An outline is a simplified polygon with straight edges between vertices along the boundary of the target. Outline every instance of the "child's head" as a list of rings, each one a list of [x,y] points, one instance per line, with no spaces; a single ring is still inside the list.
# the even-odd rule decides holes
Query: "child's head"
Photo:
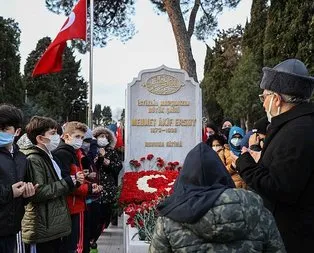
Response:
[[[57,133],[57,129],[58,125],[56,121],[51,118],[38,116],[34,116],[34,118],[33,116],[28,124],[27,123],[26,130],[27,136],[34,145],[37,145],[41,147],[46,147],[48,151],[51,151],[55,149],[58,145],[60,140],[60,136]]]
[[[78,149],[81,148],[85,134],[86,133],[88,128],[87,127],[86,125],[80,122],[74,121],[73,121],[65,124],[63,134],[63,138],[66,144],[71,145],[74,149]]]
[[[23,121],[23,114],[21,110],[12,105],[5,104],[1,104],[0,107],[0,131],[3,132],[9,132],[13,134],[15,134],[16,131],[22,127]]]
[[[18,136],[20,133],[23,122],[23,114],[21,110],[12,105],[2,104],[0,106],[0,147],[7,147],[11,146],[14,141],[14,136]]]

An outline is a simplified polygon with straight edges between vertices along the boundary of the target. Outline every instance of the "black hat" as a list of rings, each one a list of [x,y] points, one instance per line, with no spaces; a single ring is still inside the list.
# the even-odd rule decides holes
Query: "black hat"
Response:
[[[307,99],[311,97],[314,86],[314,78],[308,75],[308,71],[304,63],[299,60],[295,59],[289,59],[280,63],[273,68],[264,67],[263,70],[264,74],[262,80],[260,84],[260,88],[265,89],[276,92],[282,94],[294,96],[300,98]]]
[[[264,117],[256,121],[253,127],[252,132],[254,133],[258,133],[266,135],[267,131],[267,128],[270,123],[269,122],[267,118],[268,117]]]

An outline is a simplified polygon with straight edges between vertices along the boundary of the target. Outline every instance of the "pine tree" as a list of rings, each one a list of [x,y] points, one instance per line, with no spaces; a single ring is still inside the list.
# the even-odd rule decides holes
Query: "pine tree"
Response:
[[[233,72],[236,68],[242,54],[241,43],[243,32],[243,28],[240,26],[225,31],[219,32],[217,37],[215,40],[215,46],[207,51],[206,64],[206,70],[204,74],[204,78],[202,83],[202,87],[204,94],[203,102],[208,107],[209,119],[216,123],[220,123],[223,116],[221,113],[229,110],[228,108],[233,107],[233,99],[230,95],[230,81],[233,76]]]
[[[258,96],[261,92],[259,85],[261,73],[261,70],[257,64],[255,59],[253,55],[250,51],[246,50],[243,54],[236,68],[230,81],[230,86],[229,95],[232,99],[232,106],[225,108],[225,113],[235,118],[240,119],[241,125],[242,128],[251,129],[254,122],[260,118],[265,115],[262,105],[259,100]]]
[[[313,17],[314,13],[314,5],[312,0],[308,0],[300,1],[296,0],[278,1],[272,0],[270,6],[265,34],[264,53],[264,59],[265,65],[272,67],[280,62],[289,58],[297,58],[304,62],[311,71],[313,71],[314,60],[313,55],[313,27],[314,21]]]
[[[266,26],[268,9],[267,2],[268,4],[268,0],[253,0],[250,15],[250,22],[246,24],[243,37],[242,46],[244,48],[248,48],[250,51],[258,67],[262,68],[264,64],[264,49],[263,47],[265,30]]]
[[[13,104],[20,107],[23,103],[24,97],[24,89],[20,73],[20,57],[19,53],[20,37],[20,30],[17,23],[11,19],[5,19],[2,17],[0,17],[0,103],[8,103]]]
[[[102,112],[102,121],[104,125],[107,125],[111,123],[112,121],[112,112],[110,106],[104,106]]]
[[[93,124],[97,126],[99,126],[102,122],[102,114],[101,105],[99,104],[95,104],[93,115]]]

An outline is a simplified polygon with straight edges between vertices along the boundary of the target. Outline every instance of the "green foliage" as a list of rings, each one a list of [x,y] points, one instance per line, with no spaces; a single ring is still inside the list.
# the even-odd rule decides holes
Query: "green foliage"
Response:
[[[237,41],[234,45],[238,46],[237,50],[230,46],[231,42],[230,35],[218,34],[214,48],[208,48],[204,68],[204,79],[202,85],[204,96],[203,100],[214,120],[219,119],[217,104],[221,106],[224,114],[232,116],[235,120],[239,120],[243,123],[242,127],[250,127],[253,122],[265,115],[264,110],[258,100],[258,95],[261,91],[258,86],[261,80],[262,74],[262,67],[267,66],[271,67],[288,58],[298,58],[304,62],[313,76],[314,72],[314,60],[313,56],[314,44],[314,8],[313,1],[306,0],[301,2],[296,0],[281,1],[253,0],[251,11],[251,21],[246,24],[242,42]],[[228,47],[230,52],[229,57],[224,57]]]
[[[227,114],[239,119],[243,119],[246,123],[246,128],[251,129],[253,123],[264,115],[264,111],[262,105],[259,100],[258,96],[261,92],[259,86],[260,74],[261,70],[257,65],[254,58],[252,53],[246,50],[240,60],[236,68],[230,81],[229,97],[232,102],[232,106],[225,108],[225,111]]]
[[[222,112],[228,111],[231,106],[232,108],[232,98],[229,97],[231,87],[230,86],[230,81],[233,76],[233,72],[236,68],[241,56],[241,41],[243,33],[243,29],[240,25],[226,31],[219,32],[217,37],[215,40],[215,46],[207,49],[207,56],[205,62],[205,73],[202,83],[203,97],[203,101],[205,104],[209,115],[209,119],[219,125],[223,117]]]
[[[104,125],[107,125],[111,123],[112,121],[112,112],[110,106],[104,106],[102,112],[103,121]]]
[[[298,58],[304,62],[313,74],[313,63],[314,65],[313,56],[313,22],[314,8],[313,1],[309,0],[300,1],[294,0],[288,0],[286,1],[271,1],[268,17],[265,35],[264,52],[264,61],[266,65],[271,67],[288,58]]]
[[[110,106],[104,106],[102,110],[100,104],[96,104],[94,108],[93,117],[93,124],[97,126],[101,125],[105,125],[105,126],[111,123],[112,121],[112,112]]]
[[[198,18],[195,24],[195,35],[197,39],[205,41],[209,36],[213,34],[218,25],[217,18],[219,14],[223,12],[224,8],[235,8],[241,0],[196,0],[192,1],[188,0],[184,0],[180,2],[180,6],[182,13],[186,19],[190,17],[190,14],[193,7],[199,3],[200,7],[197,14]],[[150,0],[154,5],[160,12],[166,12],[165,5],[165,0]]]
[[[102,115],[101,104],[96,104],[94,108],[93,117],[93,124],[97,126],[99,126],[101,124],[102,120]]]
[[[28,93],[28,98],[32,106],[33,113],[51,117],[60,122],[63,122],[71,120],[78,120],[86,123],[86,108],[87,104],[86,100],[87,94],[87,84],[79,74],[81,62],[79,61],[75,61],[74,50],[67,47],[65,49],[63,59],[63,70],[57,73],[43,75],[33,78],[31,75],[35,65],[43,53],[52,41],[48,36],[39,40],[35,50],[30,53],[27,59],[24,70],[24,80]]]
[[[20,73],[20,57],[19,53],[20,37],[20,30],[17,23],[11,19],[5,19],[2,17],[0,17],[0,103],[8,103],[13,104],[17,106],[21,106],[23,102],[24,96],[24,89]]]
[[[264,53],[263,43],[264,41],[264,35],[266,27],[268,8],[267,4],[268,0],[253,0],[251,10],[251,19],[250,23],[247,23],[244,32],[242,46],[249,49],[257,65],[261,68],[263,67]]]

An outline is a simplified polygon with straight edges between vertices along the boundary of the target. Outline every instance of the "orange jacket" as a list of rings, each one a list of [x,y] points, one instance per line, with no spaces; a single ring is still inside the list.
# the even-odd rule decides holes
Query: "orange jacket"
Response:
[[[220,158],[226,167],[226,168],[231,176],[237,188],[242,188],[247,189],[247,185],[235,169],[233,168],[232,163],[231,154],[228,145],[225,145],[223,149],[218,152],[218,154]]]

